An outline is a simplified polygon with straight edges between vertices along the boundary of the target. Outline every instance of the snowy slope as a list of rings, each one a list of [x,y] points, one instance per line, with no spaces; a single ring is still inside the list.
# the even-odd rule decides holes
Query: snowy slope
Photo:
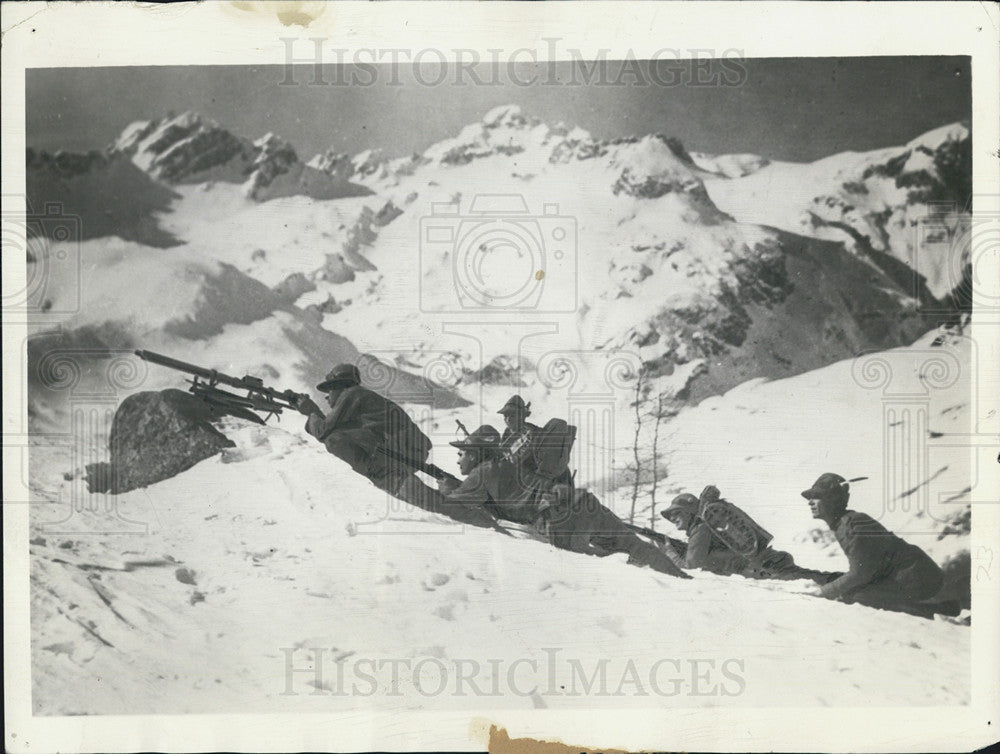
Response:
[[[967,260],[968,249],[962,249],[962,222],[971,210],[971,135],[966,125],[957,122],[925,133],[903,146],[864,152],[846,152],[806,164],[774,162],[744,176],[728,173],[728,177],[706,180],[707,192],[722,209],[742,221],[773,226],[796,233],[845,242],[858,254],[885,253],[925,275],[929,291],[942,300],[962,282],[962,266]],[[920,228],[930,215],[944,215],[932,223],[932,228],[948,228],[944,242]]]
[[[766,583],[702,574],[687,582],[628,566],[618,558],[598,559],[556,551],[537,542],[454,526],[385,496],[329,455],[289,418],[279,426],[250,427],[233,420],[223,428],[238,445],[170,480],[116,498],[118,515],[149,526],[145,533],[93,535],[115,519],[86,510],[66,519],[72,460],[53,447],[33,447],[44,459],[33,476],[32,541],[34,704],[35,714],[324,710],[366,706],[429,708],[497,706],[593,707],[571,660],[591,674],[604,657],[609,685],[601,706],[780,705],[927,705],[969,702],[969,627],[823,601],[803,594],[806,583]],[[669,426],[664,455],[671,472],[659,495],[712,482],[752,513],[801,564],[828,569],[843,568],[843,558],[809,517],[797,491],[826,469],[872,478],[856,485],[853,506],[876,515],[882,474],[871,453],[883,423],[876,393],[850,381],[851,363],[772,383],[752,383],[680,413]],[[929,427],[945,437],[934,444],[925,482],[934,505],[924,517],[901,506],[880,518],[941,561],[968,545],[968,534],[935,538],[939,516],[962,504],[946,500],[968,484],[967,458],[946,439],[970,421],[969,384],[960,380],[932,395]],[[716,695],[694,696],[689,662],[704,659],[740,662],[708,682]],[[479,663],[475,681],[485,690],[497,679],[501,696],[455,695],[456,661]],[[425,662],[421,688],[407,669],[394,686],[389,663],[376,672],[367,660]],[[896,370],[925,360],[928,344],[883,355]],[[327,652],[318,690],[314,671],[286,676],[286,660],[308,672],[314,646]],[[649,668],[664,657],[680,662],[657,676],[660,690],[682,684],[674,697],[650,689]],[[347,680],[361,691],[336,696],[338,658]],[[781,405],[809,405],[822,394],[824,410],[789,412]],[[638,694],[627,665],[631,659],[646,695]],[[961,355],[969,340],[958,339],[943,350]],[[433,694],[440,671],[449,677],[447,690]],[[434,460],[449,468],[448,449]],[[361,673],[377,677],[374,693]],[[787,490],[784,480],[797,478],[803,483]],[[622,497],[605,500],[620,510]]]
[[[381,361],[389,368],[387,392],[405,395],[410,402],[444,406],[462,405],[466,401],[431,381],[395,370],[384,360],[365,359],[350,339],[320,327],[318,316],[292,305],[302,291],[294,285],[278,284],[271,288],[223,259],[206,254],[203,248],[189,243],[165,254],[160,250],[112,238],[81,242],[80,248],[88,263],[78,270],[54,266],[48,287],[57,308],[70,296],[77,311],[54,330],[37,328],[28,343],[29,415],[37,431],[52,431],[66,424],[73,391],[85,394],[109,390],[110,358],[140,348],[239,377],[249,373],[276,387],[315,394],[315,386],[336,362],[358,362],[371,380],[382,373]],[[157,366],[140,366],[137,375],[123,386],[112,382],[119,400],[138,390],[160,389],[181,384],[185,376]]]
[[[177,196],[174,191],[158,182],[120,155],[108,155],[98,152],[83,154],[59,152],[53,155],[28,149],[26,159],[26,181],[28,204],[38,223],[31,231],[45,237],[55,237],[61,223],[74,240],[114,236],[156,247],[168,247],[181,243],[158,226],[156,214],[167,211]]]
[[[370,358],[396,369],[371,371],[367,383],[403,402],[436,443],[434,463],[452,470],[455,421],[500,424],[495,412],[515,389],[532,402],[533,420],[570,416],[595,399],[574,452],[578,478],[621,515],[629,515],[636,476],[636,521],[670,529],[656,514],[673,495],[712,483],[753,514],[802,565],[833,570],[845,565],[829,535],[809,517],[798,492],[827,470],[860,477],[853,502],[944,562],[968,550],[969,451],[956,441],[979,416],[966,368],[955,381],[927,393],[928,463],[901,480],[882,470],[886,392],[859,375],[854,353],[874,350],[910,394],[926,388],[927,360],[974,364],[973,338],[933,332],[895,270],[845,236],[800,223],[801,199],[832,195],[859,169],[872,199],[857,220],[869,222],[878,196],[908,217],[927,203],[901,176],[942,178],[941,165],[963,136],[948,129],[898,149],[804,166],[762,165],[750,156],[689,155],[676,140],[660,135],[606,141],[502,107],[421,154],[388,161],[375,148],[356,155],[322,154],[305,164],[273,134],[253,142],[193,114],[132,124],[107,156],[40,159],[35,175],[92,218],[134,188],[133,204],[123,206],[146,231],[81,237],[78,266],[52,264],[62,247],[44,235],[32,239],[30,265],[50,271],[43,295],[52,311],[67,313],[56,330],[34,322],[28,346],[30,415],[34,432],[66,432],[71,386],[84,396],[101,393],[117,354],[141,347],[239,376],[249,372],[280,388],[309,391],[334,362]],[[782,704],[967,704],[969,627],[829,603],[803,594],[804,583],[764,584],[702,574],[689,582],[488,532],[460,530],[386,497],[325,452],[290,414],[276,427],[223,426],[237,446],[165,482],[112,499],[82,493],[82,466],[104,451],[102,427],[88,427],[89,456],[36,436],[30,457],[34,702],[36,713],[322,710],[334,706],[481,707],[477,695],[427,694],[404,677],[397,697],[382,670],[374,697],[312,693],[309,674],[294,675],[295,696],[286,694],[286,654],[324,646],[327,666],[354,669],[360,660],[473,661],[505,691],[488,702],[528,707],[594,706],[587,694],[517,694],[533,684],[528,659],[544,667],[546,646],[563,648],[554,686],[573,688],[572,658],[590,670],[605,657],[613,692],[633,658],[641,677],[660,659],[675,658],[688,678],[678,696],[602,695],[601,705]],[[721,676],[732,696],[693,696],[690,661],[738,662],[740,682]],[[462,304],[473,272],[481,295],[514,295],[527,277],[533,299],[515,313]],[[181,375],[151,366],[113,394],[181,386]],[[490,233],[512,228],[521,245],[476,236],[485,205]],[[527,210],[498,218],[497,193]],[[432,225],[455,231],[450,242],[431,241],[423,231]],[[660,393],[667,399],[661,423],[648,418]],[[768,177],[788,191],[789,202],[774,202]],[[764,212],[787,203],[787,218]]]

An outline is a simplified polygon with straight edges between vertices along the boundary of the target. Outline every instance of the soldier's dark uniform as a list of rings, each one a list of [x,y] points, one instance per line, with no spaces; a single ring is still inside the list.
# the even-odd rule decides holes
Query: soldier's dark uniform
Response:
[[[616,552],[627,553],[631,563],[683,578],[688,578],[667,555],[626,528],[620,520],[591,494],[581,490],[576,490],[572,504],[569,499],[571,487],[562,484],[549,487],[550,492],[536,497],[538,490],[532,481],[526,482],[515,463],[501,455],[502,447],[499,436],[492,427],[485,426],[476,430],[467,441],[451,443],[460,449],[483,447],[495,452],[486,453],[461,484],[449,491],[447,498],[449,502],[484,507],[497,518],[534,527],[555,547],[593,555],[606,555]]]
[[[790,554],[767,547],[758,555],[752,558],[735,552],[728,547],[714,534],[710,525],[697,516],[700,503],[698,498],[686,492],[674,498],[671,505],[660,514],[675,524],[689,536],[684,557],[684,567],[704,570],[721,575],[739,575],[749,578],[756,578],[790,580],[808,578],[822,583],[832,578],[834,574],[802,568],[796,565]]]
[[[538,506],[522,483],[514,465],[503,459],[490,459],[477,466],[458,487],[448,494],[448,500],[483,505],[498,518],[524,524],[534,524],[538,517]]]
[[[540,472],[538,465],[539,440],[542,428],[525,420],[530,414],[530,403],[525,403],[521,396],[514,394],[498,412],[503,416],[507,425],[501,437],[499,452],[502,462],[510,465],[501,470],[501,474],[512,475],[514,479],[505,484],[506,493],[516,495],[518,505],[526,509],[532,504],[537,507],[542,495],[557,484],[572,485],[572,477],[568,468],[552,478]]]
[[[381,447],[418,463],[426,462],[431,447],[429,441],[401,407],[392,401],[361,385],[357,367],[351,364],[343,364],[334,368],[316,388],[327,393],[332,412],[325,416],[317,407],[309,414],[305,430],[325,444],[328,451],[345,461],[357,472],[365,476],[378,486],[391,492],[395,491],[404,478],[413,474],[412,469],[378,451]]]
[[[843,477],[828,472],[800,494],[809,501],[814,516],[828,522],[849,561],[849,571],[823,586],[819,591],[822,597],[932,618],[935,608],[928,603],[941,589],[944,579],[942,570],[922,549],[899,538],[866,514],[845,508],[849,497],[849,485]]]
[[[360,385],[360,375],[356,365],[342,364],[334,368],[316,388],[327,393],[332,412],[327,416],[310,400],[299,407],[300,412],[307,415],[306,431],[321,441],[330,453],[347,462],[354,471],[366,477],[379,488],[406,502],[425,510],[445,515],[461,522],[486,528],[497,528],[492,516],[481,507],[449,504],[441,493],[422,483],[415,475],[412,465],[381,453],[378,449],[383,448],[412,462],[423,463],[428,459],[431,443],[399,405]]]
[[[650,567],[660,572],[683,578],[691,578],[681,571],[679,559],[672,551],[662,550],[627,528],[624,523],[591,492],[584,489],[573,489],[567,485],[560,484],[554,486],[551,492],[543,495],[544,525],[550,543],[559,548],[592,555],[605,556],[614,553],[627,553],[631,564]]]
[[[833,532],[848,558],[850,566],[847,573],[822,587],[820,596],[889,609],[931,598],[940,590],[943,583],[943,573],[937,565],[922,549],[897,537],[867,514],[846,509]]]

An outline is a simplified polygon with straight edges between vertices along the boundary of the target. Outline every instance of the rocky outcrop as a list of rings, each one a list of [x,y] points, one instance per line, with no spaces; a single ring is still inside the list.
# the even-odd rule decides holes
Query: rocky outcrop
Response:
[[[350,154],[329,150],[327,152],[314,156],[307,164],[308,166],[333,176],[348,180],[354,175],[354,166]]]
[[[386,165],[388,161],[381,149],[372,149],[363,151],[354,157],[351,162],[353,175],[360,178],[379,178],[383,177],[387,174]]]
[[[703,170],[721,177],[730,178],[740,178],[751,174],[769,165],[771,161],[762,156],[748,153],[716,155],[710,155],[696,152],[691,154],[691,159],[694,164]]]
[[[109,436],[110,462],[87,466],[88,489],[92,492],[123,493],[168,479],[227,448],[234,447],[233,443],[210,423],[219,418],[217,410],[197,397],[179,390],[169,389],[158,392],[147,391],[134,394],[126,398],[117,409]]]
[[[907,297],[891,278],[871,263],[851,255],[842,244],[780,233],[772,239],[734,253],[719,280],[719,290],[715,295],[681,307],[668,307],[632,329],[624,340],[617,340],[608,347],[638,349],[649,376],[673,375],[676,370],[686,370],[689,377],[677,399],[691,402],[724,392],[751,378],[779,379],[812,370],[866,351],[887,349],[915,341],[929,326],[913,299]]]
[[[645,199],[657,199],[671,193],[684,194],[705,223],[715,224],[731,218],[719,210],[709,197],[702,180],[695,172],[695,166],[679,141],[659,134],[643,138],[634,144],[621,146],[615,149],[610,164],[619,174],[612,187],[613,194],[624,194]]]
[[[291,144],[271,132],[254,141],[233,134],[214,121],[191,111],[180,115],[152,121],[139,121],[128,126],[109,148],[110,153],[125,155],[139,168],[158,180],[176,184],[216,181],[241,183],[248,198],[260,201],[288,195],[304,195],[323,200],[369,194],[369,190],[348,182],[347,177],[302,164]]]
[[[253,143],[255,152],[251,166],[251,173],[247,185],[247,196],[255,197],[259,191],[270,185],[280,175],[287,173],[298,161],[297,155],[292,145],[270,132]]]
[[[845,152],[809,164],[773,163],[741,178],[713,180],[707,188],[719,206],[744,222],[762,223],[819,239],[842,241],[853,254],[871,261],[895,277],[898,270],[911,271],[910,280],[902,286],[909,289],[925,285],[934,302],[932,309],[953,307],[959,312],[968,310],[968,297],[960,293],[968,277],[971,240],[968,233],[971,210],[971,133],[964,123],[955,123],[923,134],[905,145],[861,153]]]
[[[129,125],[111,146],[111,150],[129,156],[135,164],[155,178],[169,182],[182,183],[214,169],[234,168],[238,172],[245,172],[245,164],[253,161],[253,146],[248,140],[237,137],[213,121],[190,111],[180,115],[152,121],[142,121]],[[235,160],[243,164],[238,166],[232,165]]]

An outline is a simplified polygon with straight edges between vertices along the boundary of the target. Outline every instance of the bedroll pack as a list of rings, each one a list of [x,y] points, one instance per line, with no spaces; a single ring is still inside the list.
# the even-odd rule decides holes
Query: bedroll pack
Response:
[[[561,419],[553,418],[548,421],[537,434],[533,442],[533,452],[536,473],[545,480],[551,481],[555,480],[568,471],[571,452],[576,438],[577,428]]]
[[[733,552],[751,558],[764,552],[774,537],[759,525],[744,511],[735,505],[720,498],[719,490],[710,484],[703,491],[700,497],[698,516],[710,527],[714,536]]]

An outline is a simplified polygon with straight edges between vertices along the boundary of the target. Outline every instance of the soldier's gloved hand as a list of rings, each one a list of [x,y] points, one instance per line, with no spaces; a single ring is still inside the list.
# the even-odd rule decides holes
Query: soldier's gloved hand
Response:
[[[447,478],[437,480],[438,489],[441,493],[446,495],[449,494],[455,490],[460,486],[460,482],[458,480]]]
[[[322,411],[318,405],[307,396],[303,396],[295,405],[296,410],[301,414],[305,416],[310,416],[315,413],[322,413]]]

